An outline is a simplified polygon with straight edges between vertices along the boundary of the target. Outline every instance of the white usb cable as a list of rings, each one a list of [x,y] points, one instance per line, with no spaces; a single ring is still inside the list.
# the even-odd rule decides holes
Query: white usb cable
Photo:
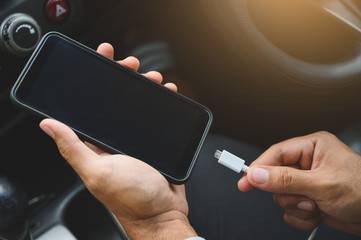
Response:
[[[232,154],[225,150],[221,151],[217,149],[214,155],[215,158],[218,159],[218,163],[219,163],[238,173],[242,172],[247,173],[249,167],[246,165],[244,160]],[[308,239],[309,240],[313,240],[317,232],[318,228],[317,226],[311,233]]]
[[[242,171],[246,173],[248,170],[248,166],[246,165],[244,160],[232,154],[225,150],[221,151],[217,150],[214,155],[214,157],[218,159],[218,163],[219,163],[225,166],[238,173],[239,173]]]
[[[313,240],[315,237],[319,227],[315,227],[317,228],[314,228],[309,237],[308,240]]]

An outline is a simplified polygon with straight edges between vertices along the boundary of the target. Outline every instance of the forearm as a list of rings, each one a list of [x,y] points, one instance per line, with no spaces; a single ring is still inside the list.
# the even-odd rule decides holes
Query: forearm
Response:
[[[130,238],[130,239],[135,240],[142,239],[151,240],[155,239],[160,240],[170,240],[168,239],[177,240],[183,240],[190,237],[198,236],[190,224],[186,216],[182,214],[175,214],[175,216],[157,216],[153,218],[148,219],[134,220],[125,219],[121,216],[117,216],[118,220],[122,225]]]

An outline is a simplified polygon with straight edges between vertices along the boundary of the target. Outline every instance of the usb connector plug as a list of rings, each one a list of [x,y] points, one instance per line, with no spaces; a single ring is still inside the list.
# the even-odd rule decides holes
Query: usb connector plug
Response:
[[[219,163],[238,173],[239,173],[242,171],[246,173],[247,172],[249,167],[246,165],[244,160],[230,153],[225,150],[221,151],[217,150],[214,155],[214,157],[218,159],[218,163]]]

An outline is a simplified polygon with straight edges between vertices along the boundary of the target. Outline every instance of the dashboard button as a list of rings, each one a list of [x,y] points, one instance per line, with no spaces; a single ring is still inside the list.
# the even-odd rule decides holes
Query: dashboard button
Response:
[[[49,21],[56,24],[60,24],[65,22],[68,18],[70,14],[70,9],[68,4],[66,0],[49,0],[46,5],[45,12],[47,17]]]

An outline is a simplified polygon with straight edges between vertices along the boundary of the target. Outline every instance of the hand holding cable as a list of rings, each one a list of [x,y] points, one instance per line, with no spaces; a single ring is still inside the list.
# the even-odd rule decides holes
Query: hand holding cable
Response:
[[[252,163],[247,174],[241,178],[238,184],[239,190],[246,192],[255,187],[265,191],[273,192],[276,203],[286,210],[284,218],[287,224],[305,230],[312,230],[321,223],[342,231],[361,236],[361,187],[361,156],[337,139],[334,135],[324,132],[320,132],[306,136],[291,139],[273,146]]]

